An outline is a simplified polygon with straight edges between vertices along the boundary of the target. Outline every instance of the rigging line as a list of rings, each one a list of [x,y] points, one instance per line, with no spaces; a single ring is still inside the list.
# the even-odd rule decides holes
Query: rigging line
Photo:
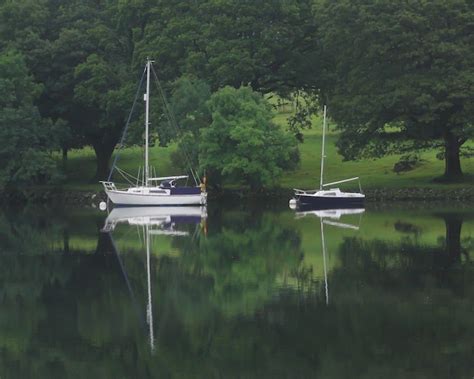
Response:
[[[164,94],[164,92],[156,73],[152,64],[151,68],[158,88],[164,105],[166,111],[165,114],[168,119],[170,123],[178,132],[182,134],[182,133],[172,111],[171,110],[169,105]],[[196,185],[201,182],[201,178],[200,178],[198,173],[194,171],[192,167],[191,160],[185,150],[182,150]]]
[[[154,71],[155,78],[157,85],[160,90],[162,99],[166,110],[165,114],[168,119],[169,123],[177,130],[178,134],[182,134],[181,130],[180,130],[175,118],[168,105],[162,89],[155,72]],[[192,168],[191,159],[184,148],[182,151],[189,169],[196,185],[201,182],[201,178],[200,178],[198,173]]]
[[[121,174],[125,177],[131,177],[133,179],[135,179],[132,175],[128,173],[121,169],[117,166],[116,168],[117,172]]]
[[[145,74],[146,70],[146,65],[145,68],[143,72],[136,92],[133,104],[126,123],[120,142],[119,147],[120,150],[123,146],[128,128],[129,127],[132,115],[137,102],[138,96],[140,92]],[[119,158],[118,152],[115,156],[109,175],[107,180],[110,181]]]
[[[134,176],[121,169],[120,170],[117,166],[117,171],[121,173],[123,175],[131,179],[131,180],[135,180],[138,179]]]
[[[138,303],[134,295],[134,293],[126,270],[123,262],[118,252],[118,250],[114,240],[111,233],[109,231],[109,235],[113,250],[118,262],[127,287],[134,307],[136,312],[137,316],[141,323],[141,326],[144,327],[144,319],[139,309]]]
[[[134,176],[121,169],[117,166],[116,168],[117,172],[119,172],[125,179],[126,180],[130,183],[130,182],[127,178],[127,177],[131,179],[129,180],[135,180],[138,178]],[[131,184],[133,184],[132,182]]]
[[[143,241],[142,243],[141,235],[138,223],[136,226],[136,227],[140,243],[141,246],[143,246]]]
[[[122,170],[117,167],[117,171],[122,177],[126,182],[133,186],[135,184],[131,181],[136,178],[134,178],[134,177]],[[126,174],[127,175],[132,178],[131,179],[127,178]]]
[[[165,96],[164,91],[158,78],[153,66],[151,66],[154,77],[162,99],[165,110],[165,115],[172,126],[180,133],[182,133],[172,111],[171,110]],[[198,184],[196,177],[201,181],[199,175],[193,170],[190,158],[185,150],[183,150],[184,155],[196,185]]]
[[[133,186],[134,183],[130,180],[121,172],[117,170],[124,180],[129,184]]]

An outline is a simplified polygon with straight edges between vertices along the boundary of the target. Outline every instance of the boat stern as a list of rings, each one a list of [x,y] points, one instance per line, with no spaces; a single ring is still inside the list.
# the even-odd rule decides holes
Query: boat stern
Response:
[[[109,191],[113,191],[117,190],[115,183],[106,181],[102,181],[99,183],[102,183],[105,192],[108,193]]]

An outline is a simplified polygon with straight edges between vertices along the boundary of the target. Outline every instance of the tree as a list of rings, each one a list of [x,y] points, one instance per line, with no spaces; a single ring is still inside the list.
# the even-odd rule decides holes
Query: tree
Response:
[[[23,0],[12,2],[5,2],[0,5],[0,46],[7,48],[12,48],[22,53],[27,66],[35,81],[42,84],[44,89],[35,101],[43,118],[51,118],[55,123],[60,146],[63,151],[63,158],[67,159],[67,150],[73,147],[82,147],[84,143],[83,139],[71,125],[71,107],[70,100],[73,96],[67,96],[67,92],[63,90],[67,85],[65,71],[71,72],[71,58],[63,51],[57,55],[57,41],[60,37],[61,32],[69,23],[64,18],[65,9],[58,0],[45,0],[39,1]],[[79,39],[76,34],[76,39],[68,43],[70,49],[75,48],[76,57],[80,57],[82,44],[77,43]]]
[[[106,176],[110,158],[124,125],[142,64],[147,56],[154,58],[157,72],[165,87],[185,74],[205,80],[213,91],[225,85],[239,86],[244,83],[261,92],[275,91],[286,96],[295,89],[315,88],[314,64],[318,51],[314,49],[316,30],[310,0],[243,1],[232,0],[224,2],[209,0],[197,2],[180,1],[116,1],[75,0],[64,3],[58,0],[21,0],[0,2],[0,49],[12,46],[23,54],[28,67],[36,82],[44,84],[44,90],[36,102],[42,117],[51,119],[57,124],[64,159],[69,149],[88,145],[93,147],[97,157],[96,179]],[[162,127],[164,123],[156,123],[161,145],[176,138],[176,132]],[[182,146],[187,145],[198,133],[189,131],[180,142]]]
[[[200,165],[198,160],[200,139],[200,129],[207,127],[211,124],[211,116],[207,103],[210,98],[211,94],[209,85],[202,80],[186,75],[184,75],[174,82],[172,86],[171,95],[169,104],[172,115],[167,118],[163,116],[164,120],[160,125],[158,132],[159,136],[160,144],[166,144],[172,140],[177,140],[178,144],[176,152],[172,156],[173,165],[182,169],[196,168]]]
[[[226,87],[212,95],[208,103],[212,118],[212,122],[210,126],[201,130],[201,138],[199,158],[201,169],[208,172],[211,177],[211,181],[218,185],[221,176],[223,180],[241,181],[255,189],[274,184],[283,170],[294,167],[297,163],[299,158],[295,138],[283,132],[272,121],[272,114],[270,106],[260,94],[254,92],[248,87],[235,88]]]
[[[52,119],[57,126],[60,145],[65,158],[68,149],[88,145],[93,147],[97,157],[97,167],[94,179],[103,178],[107,176],[110,157],[123,129],[133,97],[140,68],[133,66],[134,58],[133,52],[135,35],[131,32],[138,21],[123,11],[124,2],[110,1],[105,2],[92,0],[63,2],[56,0],[44,0],[36,2],[29,0],[21,0],[17,2],[6,2],[0,5],[0,48],[4,45],[13,47],[24,54],[26,63],[36,81],[44,85],[44,90],[39,98],[35,100],[42,117]]]
[[[92,146],[95,152],[97,165],[93,180],[107,178],[110,158],[122,132],[133,98],[139,73],[132,65],[133,53],[133,44],[130,40],[131,36],[122,29],[123,25],[118,23],[119,15],[116,2],[100,3],[90,1],[77,4],[65,5],[62,9],[61,19],[68,25],[63,28],[54,43],[54,57],[59,58],[55,61],[59,66],[57,72],[61,74],[57,84],[51,82],[58,74],[53,72],[49,82],[51,83],[50,92],[52,98],[64,98],[58,102],[63,106],[57,109],[58,116],[67,120],[76,136],[80,136],[82,143]]]
[[[162,78],[169,82],[185,74],[190,74],[207,82],[213,92],[227,85],[237,88],[242,85],[249,85],[252,89],[266,94],[272,92],[286,98],[293,98],[294,93],[310,94],[305,101],[297,101],[297,115],[289,120],[289,129],[301,137],[300,128],[308,127],[314,109],[308,101],[318,94],[320,73],[322,65],[321,54],[315,19],[311,0],[243,1],[239,0],[221,1],[211,0],[192,2],[184,0],[174,1],[164,0],[157,6],[150,8],[143,20],[148,20],[136,45],[136,56],[144,57],[150,53],[156,60]],[[143,13],[143,9],[135,4],[128,4],[127,14]]]
[[[367,2],[343,0],[338,2],[324,1],[318,3],[317,17],[326,58],[328,74],[322,90],[332,116],[342,130],[339,149],[346,159],[354,159],[365,156],[380,156],[390,153],[432,148],[442,148],[445,162],[444,177],[449,180],[459,179],[462,175],[460,160],[461,148],[467,140],[474,136],[474,93],[472,89],[474,85],[474,35],[472,27],[474,20],[474,3],[464,0],[407,2],[403,1],[371,1]]]
[[[41,184],[49,182],[57,177],[57,168],[50,154],[51,150],[56,149],[58,146],[53,124],[49,120],[41,118],[38,108],[34,104],[34,100],[37,99],[43,87],[35,83],[26,66],[24,57],[19,53],[12,50],[0,52],[0,91],[2,95],[0,99],[0,159],[2,163],[0,170],[0,188],[22,184]]]
[[[78,80],[75,90],[75,99],[77,103],[83,106],[85,112],[81,119],[81,125],[82,133],[87,143],[93,146],[97,160],[97,168],[94,179],[106,179],[109,168],[109,162],[115,147],[120,138],[126,119],[127,113],[133,100],[134,85],[133,81],[126,81],[129,77],[124,69],[124,65],[113,65],[104,58],[96,54],[91,54],[84,63],[79,64],[76,68],[75,75]]]
[[[237,87],[243,84],[264,93],[272,91],[287,94],[295,89],[306,88],[316,88],[315,62],[319,53],[315,47],[317,30],[312,10],[312,0],[279,0],[269,1],[265,0],[249,1],[236,0],[224,1],[209,0],[196,2],[184,0],[164,0],[157,6],[150,8],[148,20],[154,20],[146,25],[143,39],[136,42],[137,55],[143,57],[151,52],[165,80],[170,81],[179,77],[184,73],[192,74],[206,81],[214,92],[226,85]]]

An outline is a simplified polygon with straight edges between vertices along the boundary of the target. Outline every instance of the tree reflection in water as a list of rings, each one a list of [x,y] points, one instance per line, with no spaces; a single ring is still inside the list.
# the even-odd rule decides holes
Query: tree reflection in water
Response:
[[[469,233],[462,225],[471,225],[473,213],[441,212],[426,217],[426,224],[445,223],[445,235],[426,240],[424,227],[407,212],[388,212],[383,218],[401,222],[390,237],[374,231],[380,224],[377,212],[366,212],[359,232],[347,236],[325,228],[331,261],[327,273],[331,298],[327,305],[322,281],[305,260],[311,252],[306,242],[313,239],[318,247],[320,220],[309,220],[305,226],[288,212],[256,210],[212,211],[209,216],[206,236],[204,226],[184,225],[181,230],[190,232],[187,237],[157,236],[151,240],[150,272],[156,348],[153,352],[149,345],[149,329],[145,318],[148,298],[145,252],[134,227],[127,226],[112,233],[120,252],[117,256],[111,243],[99,230],[103,225],[102,215],[88,213],[58,218],[49,212],[19,212],[0,215],[0,275],[2,312],[0,318],[0,368],[2,376],[17,378],[70,378],[237,377],[375,377],[469,377],[472,373],[474,321],[472,315],[474,276],[470,256],[473,246]]]

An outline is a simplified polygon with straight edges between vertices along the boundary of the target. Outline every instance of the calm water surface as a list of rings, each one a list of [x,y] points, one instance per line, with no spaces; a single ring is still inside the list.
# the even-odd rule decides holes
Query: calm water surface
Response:
[[[223,204],[206,209],[120,209],[108,215],[93,209],[61,210],[44,208],[6,209],[0,212],[0,378],[408,378],[473,378],[474,368],[474,207],[434,204],[374,207],[361,211],[294,212],[283,206],[273,210],[249,205],[231,206]]]

